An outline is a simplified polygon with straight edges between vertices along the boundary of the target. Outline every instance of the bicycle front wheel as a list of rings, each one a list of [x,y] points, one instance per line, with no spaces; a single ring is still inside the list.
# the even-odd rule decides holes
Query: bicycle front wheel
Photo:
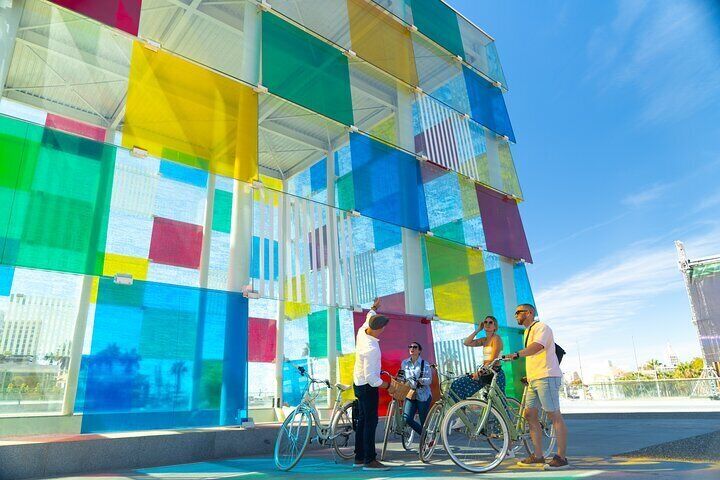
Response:
[[[434,452],[437,445],[439,431],[442,418],[442,413],[443,405],[438,401],[431,409],[427,416],[419,442],[419,458],[424,463],[428,463],[430,460]]]
[[[348,402],[340,409],[333,419],[331,425],[331,438],[333,438],[333,447],[336,453],[342,458],[347,460],[354,457],[355,435],[352,422],[352,415],[358,412],[352,412],[353,402]]]
[[[401,442],[403,447],[406,451],[410,451],[412,448],[412,444],[414,439],[415,431],[406,422],[403,427]]]
[[[287,417],[280,428],[276,442],[274,452],[274,459],[276,467],[281,470],[287,471],[293,468],[298,462],[302,456],[309,442],[312,424],[312,419],[309,413],[305,410],[298,407]]]
[[[384,433],[383,444],[382,446],[380,460],[384,460],[390,435],[393,430],[393,426],[396,421],[395,417],[397,409],[397,402],[394,398],[388,405],[385,428]]]
[[[486,402],[476,399],[468,399],[452,405],[442,420],[441,433],[444,446],[454,463],[466,470],[475,473],[487,472],[498,466],[506,456],[510,443],[508,427],[504,419],[495,407],[491,407],[486,421],[481,424],[484,412],[489,407]]]

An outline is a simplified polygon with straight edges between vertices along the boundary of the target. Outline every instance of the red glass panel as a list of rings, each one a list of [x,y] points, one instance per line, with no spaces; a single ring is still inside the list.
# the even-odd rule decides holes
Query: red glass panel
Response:
[[[275,320],[250,317],[248,325],[248,345],[249,351],[248,362],[256,362],[271,363],[275,361],[276,351],[276,333],[277,329]]]
[[[134,35],[138,34],[140,15],[142,0],[50,0],[54,3],[73,11]]]
[[[152,262],[163,264],[196,269],[199,267],[203,235],[203,230],[202,226],[181,222],[155,216],[153,224],[149,258]]]
[[[46,121],[46,126],[58,130],[60,130],[78,135],[101,142],[105,142],[106,131],[104,128],[88,124],[54,114],[47,114]]]
[[[503,194],[488,189],[476,184],[476,190],[483,227],[488,251],[516,259],[523,259],[532,264],[532,259],[517,204],[516,200]]]
[[[409,357],[409,352],[407,347],[410,342],[419,342],[423,348],[421,356],[427,362],[432,364],[436,361],[434,349],[432,329],[431,324],[422,316],[383,313],[390,321],[380,337],[380,346],[382,354],[382,369],[387,371],[394,375],[397,374],[403,360]],[[380,399],[379,416],[385,415],[390,398],[386,390],[380,389]],[[367,311],[353,313],[354,326],[356,333],[365,321]],[[434,401],[439,398],[439,386],[434,375],[432,388]],[[384,375],[383,379],[388,380]]]

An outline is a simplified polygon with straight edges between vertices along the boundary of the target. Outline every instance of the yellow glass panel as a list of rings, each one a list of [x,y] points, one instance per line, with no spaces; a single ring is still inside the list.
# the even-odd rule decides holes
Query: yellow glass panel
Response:
[[[415,64],[412,40],[408,29],[385,14],[381,8],[363,0],[347,0],[351,42],[352,48],[359,57],[413,86],[418,86],[418,77]]]
[[[311,304],[286,301],[285,304],[285,316],[291,319],[296,319],[304,317],[310,314],[311,310]]]
[[[92,282],[89,302],[92,303],[97,303],[98,292],[99,284],[99,278],[97,277],[93,277]]]
[[[468,261],[468,271],[470,275],[477,274],[485,272],[484,262],[483,258],[482,251],[466,247],[462,247],[466,250]]]
[[[106,253],[104,261],[103,275],[108,276],[113,276],[119,273],[132,275],[134,280],[147,280],[147,276],[149,265],[149,260],[144,258],[135,257],[115,254],[110,253]]]
[[[473,306],[471,300],[471,290],[467,278],[449,283],[433,286],[433,296],[436,315],[444,320],[467,323],[474,323],[474,317]]]
[[[279,195],[269,191],[267,192],[256,188],[253,192],[254,201],[258,202],[267,203],[271,202],[274,207],[278,207]],[[265,187],[276,192],[283,192],[283,182],[279,179],[260,174],[260,180]]]
[[[355,353],[343,355],[338,357],[338,366],[339,382],[342,384],[353,387],[353,374],[355,359]],[[345,401],[354,400],[355,397],[353,388],[342,393],[342,399]]]
[[[258,96],[251,88],[163,51],[152,51],[136,41],[133,46],[122,145],[127,148],[138,147],[148,151],[152,155],[206,170],[210,172],[244,181],[251,181],[258,178]]]

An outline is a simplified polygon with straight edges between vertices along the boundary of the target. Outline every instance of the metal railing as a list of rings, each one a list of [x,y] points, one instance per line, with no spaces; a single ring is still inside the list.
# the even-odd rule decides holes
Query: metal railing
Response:
[[[607,382],[586,384],[582,387],[573,385],[565,384],[561,390],[561,397],[569,399],[600,400],[658,399],[671,398],[712,398],[717,396],[719,386],[717,379],[697,378],[693,379],[673,379],[639,380]]]

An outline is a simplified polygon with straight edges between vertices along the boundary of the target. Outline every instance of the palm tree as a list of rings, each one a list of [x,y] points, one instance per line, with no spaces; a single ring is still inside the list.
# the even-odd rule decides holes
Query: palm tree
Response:
[[[175,395],[178,395],[180,392],[181,378],[188,370],[183,361],[178,361],[173,364],[171,368],[171,372],[175,377]]]
[[[648,370],[656,370],[664,365],[658,360],[656,359],[652,359],[648,361],[647,361],[643,367],[643,369]]]

